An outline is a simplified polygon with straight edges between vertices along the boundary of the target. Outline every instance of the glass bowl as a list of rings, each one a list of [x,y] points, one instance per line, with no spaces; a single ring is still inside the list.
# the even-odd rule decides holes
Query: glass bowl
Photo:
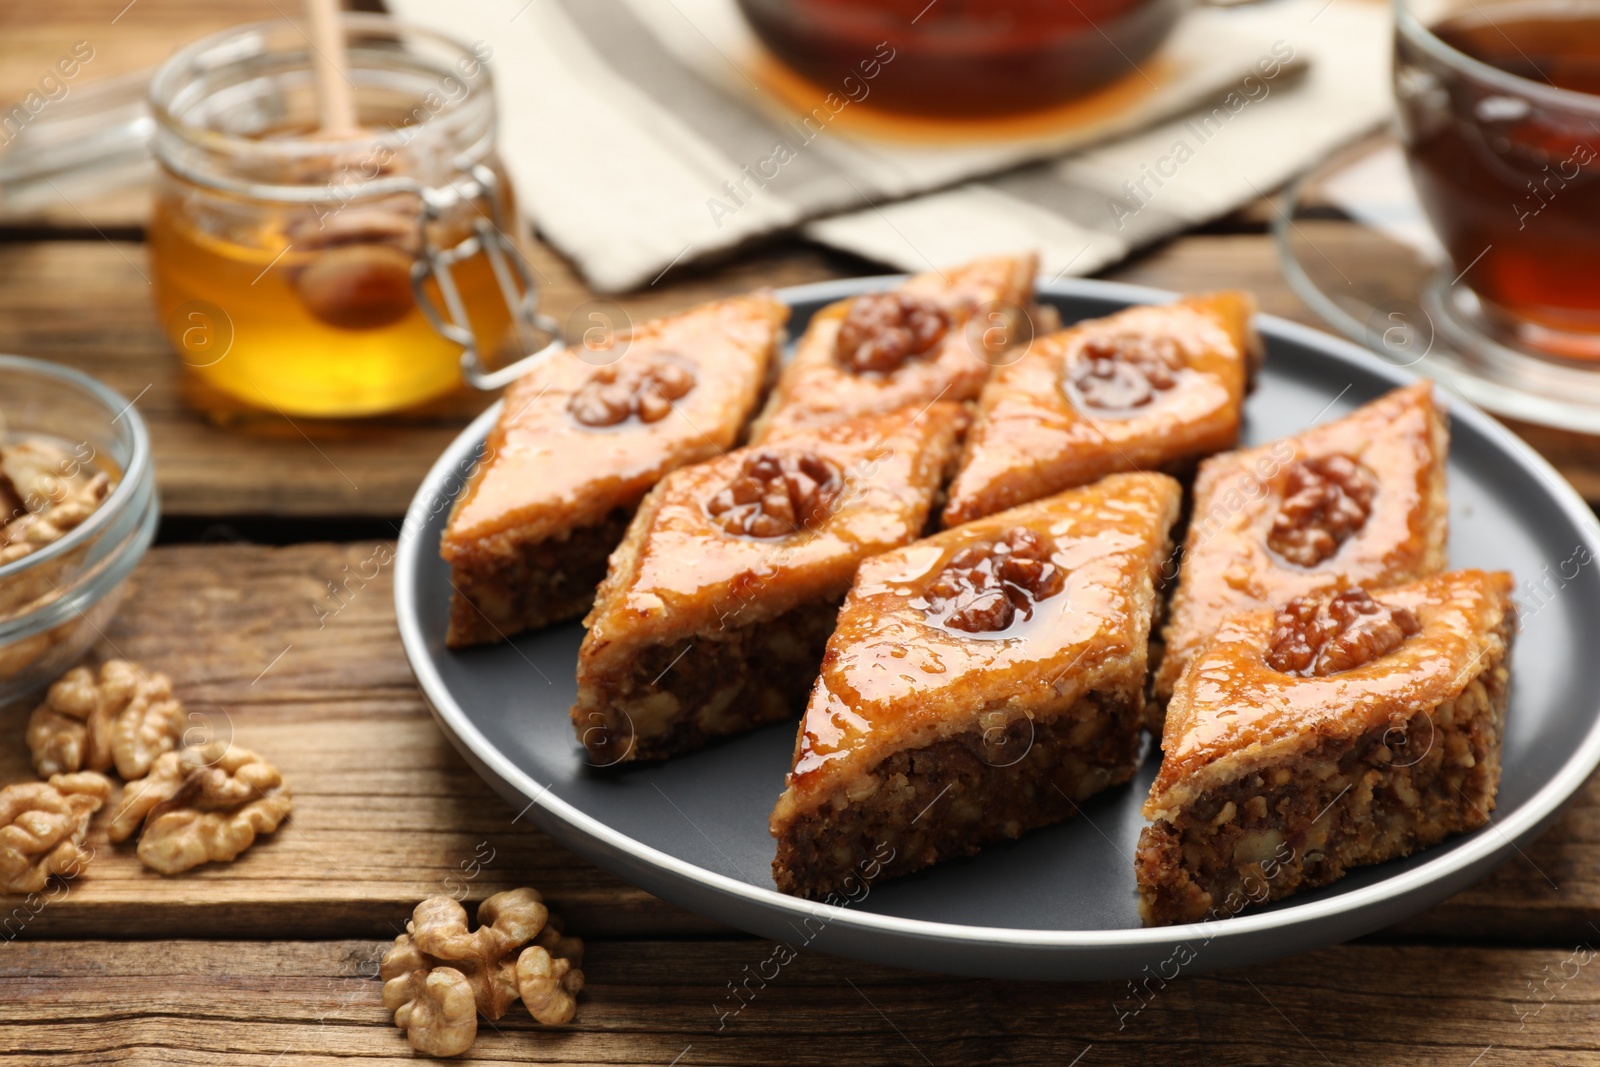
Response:
[[[7,703],[32,694],[66,671],[101,634],[126,593],[127,578],[153,540],[159,514],[149,436],[141,416],[125,398],[88,376],[51,362],[0,354],[0,413],[7,438],[41,436],[62,443],[76,460],[110,472],[118,483],[91,516],[53,543],[0,567],[0,702]]]

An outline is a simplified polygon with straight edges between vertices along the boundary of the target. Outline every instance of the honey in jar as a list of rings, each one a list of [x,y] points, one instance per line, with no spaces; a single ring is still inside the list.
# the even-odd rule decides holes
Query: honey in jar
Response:
[[[495,116],[484,45],[469,48],[378,16],[345,17],[359,130],[336,137],[320,132],[306,39],[284,22],[239,28],[189,47],[164,66],[151,86],[159,170],[148,241],[158,315],[174,349],[189,371],[218,392],[252,407],[310,416],[368,415],[410,407],[460,386],[462,345],[436,330],[428,310],[469,328],[480,350],[491,352],[506,335],[513,313],[483,245],[493,239],[509,245],[514,209],[494,149]],[[448,270],[448,293],[441,291],[438,266]]]

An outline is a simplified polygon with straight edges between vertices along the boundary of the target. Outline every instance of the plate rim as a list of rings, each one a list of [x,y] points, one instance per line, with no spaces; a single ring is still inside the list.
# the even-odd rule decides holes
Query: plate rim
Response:
[[[485,437],[504,404],[499,399],[458,434],[430,468],[406,512],[396,553],[395,610],[405,654],[423,694],[448,735],[547,817],[635,862],[752,906],[782,912],[788,919],[822,918],[847,933],[960,942],[1003,949],[1136,950],[1196,939],[1227,944],[1273,930],[1329,922],[1384,905],[1490,862],[1545,824],[1576,793],[1600,764],[1600,702],[1595,705],[1587,733],[1554,774],[1502,822],[1488,822],[1498,833],[1478,833],[1446,852],[1362,888],[1269,911],[1174,926],[1081,930],[1044,930],[952,923],[879,914],[792,896],[694,865],[632,838],[569,804],[515,765],[477,729],[433,667],[421,627],[413,581],[423,529],[441,485],[458,473]],[[1590,551],[1600,559],[1600,518],[1545,458],[1448,384],[1433,382],[1447,397],[1449,415],[1498,440],[1524,470],[1534,473],[1550,497],[1587,538]],[[1254,320],[1259,330],[1315,349],[1401,386],[1425,377],[1388,363],[1366,349],[1333,334],[1258,311]],[[1038,282],[1038,295],[1112,300],[1132,304],[1162,304],[1181,298],[1178,292],[1124,283],[1076,278]],[[775,297],[789,305],[832,300],[897,284],[908,275],[891,274],[832,280],[775,290]]]

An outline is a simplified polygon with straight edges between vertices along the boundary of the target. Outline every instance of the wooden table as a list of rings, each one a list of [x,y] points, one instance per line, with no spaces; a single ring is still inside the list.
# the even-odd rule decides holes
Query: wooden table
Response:
[[[56,359],[93,373],[137,402],[152,428],[165,513],[161,539],[136,574],[137,587],[97,652],[134,658],[171,674],[192,710],[279,764],[296,794],[293,819],[237,862],[163,880],[102,838],[89,873],[35,916],[2,925],[15,900],[0,905],[0,1060],[25,1064],[411,1063],[412,1053],[381,1007],[375,961],[420,898],[461,888],[470,904],[506,887],[535,885],[588,943],[586,986],[575,1025],[543,1031],[518,1013],[483,1029],[469,1061],[595,1063],[1012,1063],[1403,1064],[1600,1063],[1600,981],[1589,968],[1600,940],[1600,785],[1592,782],[1542,838],[1485,881],[1422,916],[1366,940],[1258,967],[1133,986],[977,981],[911,973],[806,952],[721,1026],[715,1006],[771,946],[634,890],[558,847],[479,782],[434,726],[415,687],[396,634],[387,569],[327,618],[329,587],[390,537],[424,468],[485,400],[463,395],[411,416],[350,425],[254,417],[224,429],[194,414],[150,309],[136,195],[47,204],[28,218],[0,219],[0,350]],[[0,9],[0,102],[18,97],[73,40],[93,41],[97,76],[145,67],[200,31],[275,12],[277,1],[60,0]],[[1258,205],[1117,268],[1111,277],[1173,288],[1251,287],[1268,311],[1315,322],[1281,282],[1263,227],[1270,211]],[[637,317],[759,284],[782,285],[874,270],[872,266],[795,243],[777,243],[715,268],[681,271],[620,302]],[[1522,429],[1594,500],[1600,497],[1600,447],[1583,437]],[[558,256],[535,249],[547,305],[560,316],[590,295]],[[31,778],[21,738],[27,708],[0,711],[0,783]]]

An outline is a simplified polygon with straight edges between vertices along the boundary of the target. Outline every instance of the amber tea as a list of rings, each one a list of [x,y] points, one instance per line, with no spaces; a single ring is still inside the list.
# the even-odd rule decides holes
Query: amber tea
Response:
[[[1600,4],[1514,0],[1508,3],[1476,5],[1428,26],[1436,40],[1402,29],[1397,44],[1396,87],[1404,142],[1419,196],[1463,283],[1476,295],[1488,327],[1544,352],[1571,358],[1600,359]]]

